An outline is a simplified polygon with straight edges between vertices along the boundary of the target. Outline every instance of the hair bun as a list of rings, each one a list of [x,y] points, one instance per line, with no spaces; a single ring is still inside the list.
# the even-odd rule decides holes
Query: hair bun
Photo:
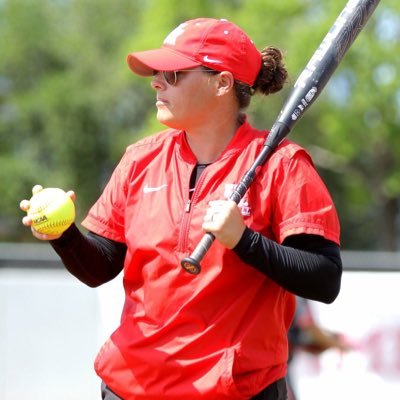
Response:
[[[281,90],[288,77],[288,73],[283,63],[283,54],[280,49],[273,47],[266,47],[261,51],[262,61],[262,67],[256,82],[254,86],[253,85],[254,90],[259,91],[265,95],[277,92]]]

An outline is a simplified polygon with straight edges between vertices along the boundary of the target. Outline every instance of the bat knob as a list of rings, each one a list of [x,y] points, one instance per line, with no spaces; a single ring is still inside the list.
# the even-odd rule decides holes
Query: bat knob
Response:
[[[187,257],[181,260],[181,265],[183,269],[184,269],[191,274],[195,275],[199,274],[201,270],[201,266],[200,265],[194,258],[190,257]]]

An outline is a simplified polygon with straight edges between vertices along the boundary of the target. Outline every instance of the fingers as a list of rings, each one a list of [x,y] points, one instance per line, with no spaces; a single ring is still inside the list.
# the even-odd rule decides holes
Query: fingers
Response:
[[[244,231],[246,226],[240,211],[236,203],[230,200],[219,200],[210,202],[205,214],[202,227],[205,231],[213,233],[218,241],[228,248],[233,248],[239,241]]]
[[[19,205],[20,209],[25,212],[29,212],[28,211],[30,207],[30,201],[25,199],[21,201]],[[27,215],[26,215],[22,218],[22,222],[24,226],[30,226],[32,225],[32,221],[30,217]]]
[[[227,217],[229,213],[229,208],[226,201],[211,201],[204,217],[204,223],[207,228],[216,229],[221,225],[222,225],[224,221]]]
[[[224,220],[237,205],[232,201],[219,200],[215,201],[209,201],[209,207],[206,211],[205,218],[205,222],[215,222]]]
[[[20,202],[19,206],[21,210],[26,212],[29,210],[30,206],[30,201],[25,199]],[[32,195],[34,195],[41,191],[44,188],[40,185],[34,185],[32,189]],[[23,220],[24,225],[26,225],[24,222]]]
[[[55,235],[49,235],[41,233],[35,230],[32,225],[32,220],[29,215],[25,215],[22,219],[22,223],[23,225],[31,228],[32,235],[39,240],[46,241],[58,239],[63,234]],[[20,209],[28,214],[31,204],[30,200],[24,199],[19,203]],[[32,191],[32,196],[37,194],[43,190],[43,186],[38,184],[33,186]],[[66,193],[75,203],[76,195],[74,191],[71,190]]]
[[[63,234],[54,235],[50,235],[41,233],[37,231],[31,226],[31,231],[33,236],[39,240],[44,241],[48,241],[57,239],[61,237],[62,235]]]
[[[28,210],[30,206],[30,201],[25,199],[21,201],[19,206],[22,211],[28,211]]]
[[[29,210],[30,206],[30,201],[26,199],[25,199],[20,202],[19,206],[21,210],[26,212]],[[32,195],[34,195],[40,192],[44,188],[40,185],[34,185],[32,189]],[[74,191],[71,190],[67,192],[67,194],[75,203],[76,197],[76,195]]]
[[[22,219],[22,221],[23,225],[27,226],[31,226],[32,225],[32,221],[30,217],[28,216],[24,216]]]
[[[40,185],[37,185],[33,186],[32,190],[32,194],[34,195],[41,191],[42,189],[43,191],[43,187]]]
[[[76,195],[74,191],[70,190],[71,191],[67,191],[67,194],[72,200],[73,201],[75,202],[76,198]]]

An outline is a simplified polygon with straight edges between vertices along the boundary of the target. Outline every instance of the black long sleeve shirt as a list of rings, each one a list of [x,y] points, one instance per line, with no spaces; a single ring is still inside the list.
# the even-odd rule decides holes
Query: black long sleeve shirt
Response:
[[[319,236],[302,234],[289,237],[280,245],[247,227],[238,244],[233,250],[243,261],[272,279],[287,290],[299,296],[310,299],[327,303],[333,302],[340,290],[340,279],[342,271],[342,266],[339,247],[334,243]],[[122,271],[127,248],[125,244],[110,240],[93,233],[82,234],[74,223],[64,234],[61,238],[50,242],[52,246],[59,255],[68,271],[90,287],[96,287],[115,278]]]

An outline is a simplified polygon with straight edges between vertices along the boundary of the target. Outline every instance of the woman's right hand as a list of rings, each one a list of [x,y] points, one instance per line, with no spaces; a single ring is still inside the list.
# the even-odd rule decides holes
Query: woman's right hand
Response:
[[[57,239],[61,237],[63,233],[56,235],[50,235],[41,233],[35,230],[32,224],[32,219],[27,215],[22,218],[22,223],[26,226],[31,228],[32,234],[37,239],[44,241],[48,241]],[[20,209],[25,212],[28,212],[30,205],[30,200],[23,199],[20,203]],[[35,185],[32,189],[32,195],[34,195],[41,191],[44,188],[40,185]],[[74,202],[76,198],[76,194],[72,191],[68,191],[67,193]]]

